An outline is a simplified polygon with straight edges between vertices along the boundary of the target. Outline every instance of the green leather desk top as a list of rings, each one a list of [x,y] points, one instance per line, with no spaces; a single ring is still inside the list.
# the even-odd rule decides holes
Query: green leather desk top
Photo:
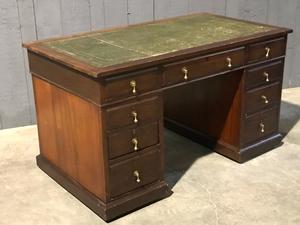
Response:
[[[203,13],[154,22],[107,30],[102,30],[69,37],[43,41],[36,43],[35,47],[47,49],[57,53],[62,57],[66,56],[67,58],[88,66],[91,68],[104,68],[149,58],[175,52],[180,50],[207,45],[230,40],[232,39],[245,37],[256,34],[276,30],[276,28],[271,26],[252,23],[209,14]],[[93,76],[98,77],[94,74]]]

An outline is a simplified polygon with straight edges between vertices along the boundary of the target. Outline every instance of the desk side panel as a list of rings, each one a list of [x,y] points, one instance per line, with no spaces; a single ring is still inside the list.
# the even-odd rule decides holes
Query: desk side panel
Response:
[[[79,183],[89,191],[104,201],[106,201],[106,191],[104,155],[102,144],[102,132],[101,111],[99,107],[38,78],[33,75],[33,83],[35,96],[39,136],[41,155],[47,159],[62,171],[68,176]]]

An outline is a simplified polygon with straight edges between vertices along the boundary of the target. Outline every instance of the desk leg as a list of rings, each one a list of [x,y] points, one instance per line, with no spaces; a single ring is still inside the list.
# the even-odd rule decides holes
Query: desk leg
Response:
[[[89,102],[84,99],[41,79],[33,77],[33,81],[37,113],[40,150],[40,154],[37,158],[37,164],[42,170],[89,208],[106,221],[109,221],[131,212],[146,205],[170,195],[171,193],[167,184],[164,180],[162,170],[154,180],[151,176],[151,164],[147,167],[140,162],[139,167],[147,172],[150,181],[138,187],[132,185],[135,181],[131,173],[126,175],[122,185],[117,187],[131,186],[123,192],[112,196],[112,171],[108,157],[109,150],[106,146],[106,134],[105,123],[101,121],[104,117],[105,112],[98,106]],[[144,162],[152,161],[157,159],[157,145],[147,152],[146,156],[136,155],[132,158],[140,160],[149,156],[150,159]],[[136,166],[137,160],[129,160],[128,159],[123,160],[128,168]],[[163,132],[162,121],[162,112],[159,116],[160,132]],[[158,155],[159,160],[163,161],[162,154]],[[116,173],[113,177],[120,177],[120,173]],[[158,108],[163,109],[159,104]],[[159,162],[156,165],[164,164]],[[163,149],[163,143],[161,149],[161,153]]]

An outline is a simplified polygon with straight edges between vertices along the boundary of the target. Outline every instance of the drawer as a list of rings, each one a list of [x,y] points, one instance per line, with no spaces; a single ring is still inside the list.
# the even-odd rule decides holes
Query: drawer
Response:
[[[245,145],[246,144],[257,141],[261,138],[272,134],[276,132],[278,132],[278,125],[279,111],[279,107],[276,107],[262,113],[257,114],[246,119],[245,120],[244,130],[242,133],[242,141]]]
[[[130,153],[141,150],[148,147],[155,145],[159,143],[159,125],[157,121],[153,123],[147,124],[131,129],[125,129],[108,135],[109,158],[111,159]]]
[[[264,85],[267,85],[276,81],[281,81],[283,76],[283,71],[284,63],[283,59],[275,62],[266,64],[248,69],[247,71],[246,69],[245,84],[246,88],[249,89]]]
[[[245,57],[245,48],[239,48],[228,51],[220,53],[193,59],[176,63],[169,64],[164,66],[163,78],[164,82],[164,86],[170,85],[190,80],[199,78],[207,75],[211,75],[227,71],[244,65]]]
[[[107,129],[112,129],[121,128],[130,125],[138,125],[143,124],[148,122],[152,122],[161,119],[162,103],[161,98],[158,96],[145,99],[128,104],[117,106],[106,110],[106,121]]]
[[[248,57],[248,61],[249,63],[253,63],[259,61],[263,61],[278,57],[285,55],[286,47],[286,39],[284,38],[278,38],[280,39],[269,40],[271,41],[262,42],[250,45],[249,48]]]
[[[246,114],[248,115],[271,107],[275,105],[280,103],[281,97],[281,82],[276,82],[276,83],[269,85],[265,87],[251,90],[247,92],[246,93],[246,101],[245,106]]]
[[[154,151],[150,151],[141,155],[111,166],[109,168],[110,191],[110,195],[112,198],[154,182],[162,177],[162,162],[160,150],[156,149]]]
[[[133,96],[135,96],[157,89],[160,87],[160,79],[159,74],[157,69],[150,69],[152,70],[147,70],[143,72],[139,72],[138,74],[132,74],[123,79],[118,79],[114,78],[107,80],[105,80],[104,87],[104,98],[105,102],[128,97]]]

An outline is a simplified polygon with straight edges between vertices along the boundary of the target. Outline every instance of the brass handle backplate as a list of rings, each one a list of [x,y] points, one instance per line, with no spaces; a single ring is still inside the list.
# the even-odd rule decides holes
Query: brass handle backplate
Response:
[[[261,97],[265,104],[268,104],[269,102],[268,98],[264,95],[261,96]]]
[[[269,79],[269,74],[266,72],[264,72],[263,75],[265,77],[265,81],[267,82],[271,81]]]
[[[137,184],[138,183],[142,182],[141,181],[139,172],[136,170],[133,172],[134,177],[135,176]]]
[[[265,126],[263,122],[260,123],[260,127],[261,131],[260,129],[261,133],[263,133],[265,132]]]
[[[271,49],[268,47],[266,47],[265,50],[266,52],[265,57],[267,58],[271,57],[270,56]]]
[[[228,66],[227,64],[228,68],[232,68],[232,60],[229,56],[226,60],[228,64]]]
[[[130,83],[130,85],[132,89],[132,93],[135,94],[136,94],[136,86],[137,84],[135,80],[131,80]]]
[[[133,121],[134,123],[138,123],[138,115],[136,111],[132,111]]]
[[[137,151],[138,149],[138,142],[137,138],[133,138],[132,141],[133,146],[134,144],[134,151]]]
[[[185,66],[184,68],[183,66],[182,71],[184,75],[184,80],[187,80],[188,78],[188,70]]]

